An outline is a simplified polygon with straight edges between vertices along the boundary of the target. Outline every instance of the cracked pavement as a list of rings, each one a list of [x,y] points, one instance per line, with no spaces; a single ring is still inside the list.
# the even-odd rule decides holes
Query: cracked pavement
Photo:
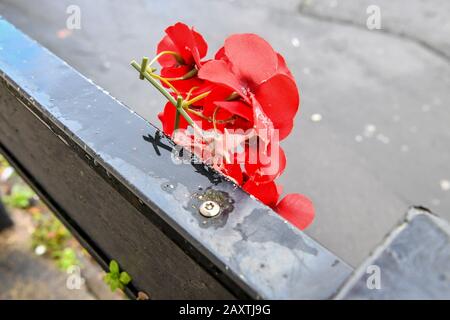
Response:
[[[287,192],[299,192],[309,195],[315,203],[317,216],[314,225],[307,230],[309,234],[352,265],[358,265],[404,215],[410,205],[424,205],[448,220],[450,216],[450,114],[448,108],[450,104],[450,2],[443,0],[428,1],[422,0],[399,1],[379,0],[322,0],[250,1],[238,0],[184,1],[178,0],[162,1],[136,0],[126,4],[122,1],[53,0],[0,0],[0,14],[79,70],[150,121],[159,125],[156,115],[163,106],[163,99],[151,88],[139,81],[135,71],[129,67],[129,60],[152,55],[165,27],[177,21],[183,21],[196,27],[210,43],[210,57],[230,33],[251,32],[260,34],[284,55],[298,82],[302,96],[301,112],[292,135],[284,142],[289,166],[280,180]],[[82,29],[65,34],[66,9],[69,4],[78,4],[82,11]],[[368,5],[377,5],[381,8],[382,30],[366,29],[367,9]]]

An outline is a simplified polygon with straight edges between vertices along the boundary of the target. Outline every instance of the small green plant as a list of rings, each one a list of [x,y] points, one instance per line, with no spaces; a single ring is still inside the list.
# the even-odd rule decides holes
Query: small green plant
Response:
[[[114,260],[113,259],[110,263],[109,268],[109,272],[105,275],[104,280],[106,284],[110,286],[111,291],[115,292],[118,288],[122,290],[126,287],[125,286],[129,284],[132,280],[131,276],[126,272],[120,272],[120,269],[118,263]]]
[[[16,208],[23,209],[25,209],[31,206],[31,201],[32,199],[35,195],[34,191],[27,186],[25,185],[20,184],[16,184],[12,187],[11,194],[4,197],[4,200],[6,204]]]

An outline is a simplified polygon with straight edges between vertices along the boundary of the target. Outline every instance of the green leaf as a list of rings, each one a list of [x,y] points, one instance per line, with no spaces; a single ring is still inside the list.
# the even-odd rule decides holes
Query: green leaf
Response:
[[[122,272],[119,279],[122,284],[126,285],[132,281],[132,279],[130,275],[126,272]]]
[[[128,273],[124,272],[120,273],[120,269],[118,263],[114,260],[113,259],[110,263],[109,267],[110,271],[105,275],[103,279],[106,284],[110,287],[111,291],[115,292],[118,288],[122,290],[124,289],[126,285],[132,281],[132,279]]]
[[[109,268],[111,273],[119,274],[119,272],[120,272],[118,263],[114,260],[113,259],[110,263]]]
[[[119,286],[120,282],[114,281],[113,280],[110,284],[110,288],[112,292],[116,291],[116,290]]]

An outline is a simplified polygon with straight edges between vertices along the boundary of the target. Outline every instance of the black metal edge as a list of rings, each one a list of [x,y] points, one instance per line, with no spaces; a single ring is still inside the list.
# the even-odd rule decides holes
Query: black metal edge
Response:
[[[334,300],[344,300],[353,288],[360,280],[362,278],[367,275],[367,268],[375,263],[386,250],[405,230],[414,219],[419,216],[424,216],[432,221],[441,231],[445,233],[450,237],[450,224],[444,220],[427,208],[422,206],[410,206],[403,219],[390,231],[386,235],[382,241],[371,252],[364,262],[356,268],[344,283],[340,287],[336,294],[331,298]]]

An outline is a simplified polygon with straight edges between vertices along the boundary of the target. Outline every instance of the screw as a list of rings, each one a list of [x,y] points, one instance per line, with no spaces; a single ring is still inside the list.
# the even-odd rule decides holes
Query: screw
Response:
[[[199,209],[199,211],[204,217],[208,217],[208,218],[217,216],[220,212],[220,207],[216,202],[212,201],[206,201],[202,203]]]

